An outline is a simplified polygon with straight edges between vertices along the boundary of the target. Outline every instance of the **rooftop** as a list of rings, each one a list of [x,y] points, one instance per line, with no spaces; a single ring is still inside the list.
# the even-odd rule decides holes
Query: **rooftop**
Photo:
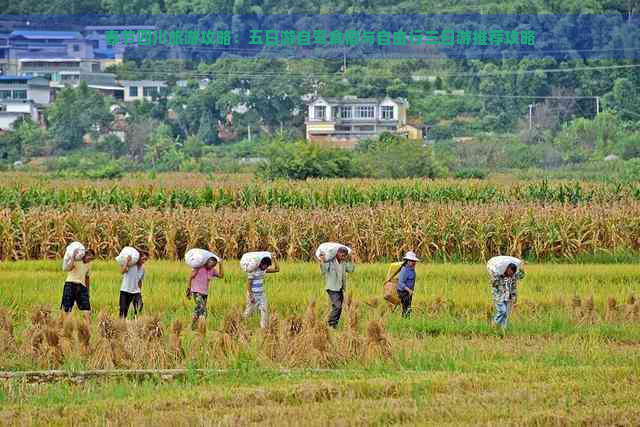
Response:
[[[78,32],[72,31],[60,31],[20,30],[16,30],[11,33],[9,37],[20,37],[28,39],[32,39],[36,40],[41,39],[58,39],[62,40],[77,39],[82,39],[82,35]]]
[[[112,25],[108,26],[86,26],[84,31],[98,31],[117,30],[121,31],[126,30],[155,30],[157,27],[153,25]]]
[[[146,80],[119,80],[118,82],[121,84],[125,86],[136,85],[155,85],[166,86],[166,82],[162,81]]]
[[[20,80],[27,81],[32,79],[32,77],[30,76],[20,76],[2,75],[4,76],[0,76],[0,81],[16,80]]]
[[[408,105],[408,101],[402,98],[392,98],[388,97],[378,98],[359,98],[351,96],[345,96],[340,98],[336,97],[325,97],[320,96],[312,98],[307,102],[312,103],[320,99],[325,101],[330,104],[370,104],[374,103],[377,104],[382,102],[386,100],[390,100],[400,104]]]

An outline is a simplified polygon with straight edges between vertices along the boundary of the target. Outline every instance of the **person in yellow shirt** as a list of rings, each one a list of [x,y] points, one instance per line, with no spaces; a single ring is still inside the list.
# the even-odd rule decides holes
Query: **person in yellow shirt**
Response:
[[[81,260],[75,260],[75,253],[74,256],[74,261],[71,267],[68,271],[63,290],[61,308],[64,312],[65,316],[69,316],[74,305],[77,304],[79,310],[84,312],[86,319],[90,320],[90,309],[91,311],[89,290],[90,282],[90,264],[96,255],[92,250],[88,249],[85,253]]]

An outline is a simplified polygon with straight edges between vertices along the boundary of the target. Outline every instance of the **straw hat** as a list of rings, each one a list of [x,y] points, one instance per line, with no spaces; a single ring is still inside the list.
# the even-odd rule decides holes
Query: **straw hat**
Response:
[[[420,261],[417,257],[414,251],[408,251],[403,258],[403,260],[413,261],[418,262]]]

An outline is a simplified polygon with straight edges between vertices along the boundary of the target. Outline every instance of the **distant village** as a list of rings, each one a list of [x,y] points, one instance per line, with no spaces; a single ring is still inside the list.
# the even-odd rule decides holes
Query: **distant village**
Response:
[[[45,126],[43,111],[55,100],[57,92],[67,87],[76,87],[83,82],[90,88],[119,102],[154,101],[163,96],[171,97],[167,81],[145,80],[122,80],[112,73],[104,72],[109,66],[122,64],[126,49],[135,49],[135,45],[107,45],[105,35],[107,31],[136,31],[155,30],[155,26],[86,26],[83,31],[65,31],[24,29],[0,34],[0,132],[9,132],[16,120],[22,117],[29,117],[41,126]],[[312,142],[329,142],[344,148],[352,148],[358,141],[377,136],[384,132],[389,132],[415,139],[425,139],[427,129],[424,125],[407,121],[408,100],[399,98],[359,98],[355,97],[331,98],[310,95],[304,98],[307,106],[305,126],[306,139]],[[218,123],[218,132],[222,139],[232,138],[233,112],[229,112],[224,121]],[[115,135],[123,139],[124,134],[116,123],[113,130]],[[187,86],[187,80],[177,80],[176,86]],[[207,78],[199,82],[201,88],[208,83]],[[112,108],[114,113],[118,113],[118,107],[116,103]],[[242,105],[234,112],[243,112]]]

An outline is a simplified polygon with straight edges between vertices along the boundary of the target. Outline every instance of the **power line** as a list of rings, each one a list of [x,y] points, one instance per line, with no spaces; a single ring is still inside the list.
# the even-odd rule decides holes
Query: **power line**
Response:
[[[640,68],[640,64],[623,64],[625,65],[592,66],[565,68],[519,70],[488,72],[436,73],[428,76],[422,75],[412,75],[411,78],[446,77],[478,77],[495,76],[518,75],[524,75],[540,73],[559,73],[585,71]],[[241,77],[266,77],[270,76],[275,77],[282,76],[312,78],[332,78],[341,77],[341,75],[336,73],[304,73],[300,72],[296,73],[290,72],[249,72],[245,73],[236,71],[214,71],[210,72],[183,72],[194,77],[214,77],[218,76]],[[158,71],[147,69],[138,69],[130,71],[133,73],[143,73],[167,75],[172,75],[181,74],[178,72]],[[393,78],[396,76],[390,75],[383,75],[382,74],[367,74],[367,78]]]

